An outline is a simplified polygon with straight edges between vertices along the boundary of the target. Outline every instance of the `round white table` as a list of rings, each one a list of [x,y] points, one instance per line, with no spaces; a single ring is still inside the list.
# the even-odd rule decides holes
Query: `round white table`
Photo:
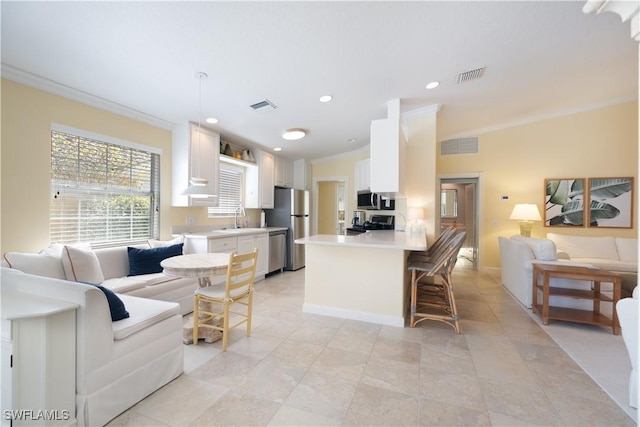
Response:
[[[198,278],[200,287],[211,286],[210,277],[227,273],[229,258],[229,253],[197,253],[177,256],[164,259],[160,264],[164,271],[167,275],[185,278]]]

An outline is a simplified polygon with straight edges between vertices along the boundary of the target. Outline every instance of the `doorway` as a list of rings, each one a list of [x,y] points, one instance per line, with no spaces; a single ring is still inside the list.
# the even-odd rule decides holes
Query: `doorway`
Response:
[[[348,178],[344,177],[333,177],[331,178],[324,178],[314,179],[314,186],[315,192],[313,211],[313,229],[316,231],[311,234],[322,234],[338,235],[346,233],[345,221],[348,217],[348,197],[346,189],[348,188]]]
[[[468,268],[477,270],[479,263],[479,250],[478,237],[479,219],[478,198],[480,177],[475,175],[467,177],[439,177],[440,197],[440,230],[452,225],[467,232],[465,242],[459,253],[459,261],[463,261]]]

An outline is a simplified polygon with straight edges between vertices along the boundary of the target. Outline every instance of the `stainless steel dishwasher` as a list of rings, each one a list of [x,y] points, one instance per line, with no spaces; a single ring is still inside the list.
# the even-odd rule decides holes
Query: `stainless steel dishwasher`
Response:
[[[281,271],[285,268],[286,254],[286,230],[269,231],[269,273],[279,270]]]

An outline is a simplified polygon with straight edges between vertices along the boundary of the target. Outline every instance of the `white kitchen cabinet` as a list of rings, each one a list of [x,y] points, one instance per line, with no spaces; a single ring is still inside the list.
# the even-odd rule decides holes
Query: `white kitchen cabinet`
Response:
[[[407,143],[400,125],[400,101],[396,99],[388,102],[388,119],[373,120],[371,124],[370,135],[370,191],[389,197],[395,197],[405,194],[405,172]]]
[[[75,362],[76,332],[76,304],[24,294],[7,293],[2,295],[2,401],[3,425],[75,426],[76,370]],[[9,414],[17,414],[15,419]]]
[[[370,159],[364,159],[355,162],[355,187],[356,191],[366,190],[370,190]]]
[[[274,172],[275,162],[274,155],[257,149],[254,154],[256,158],[257,167],[251,167],[246,169],[245,174],[245,208],[270,209],[274,208]]]
[[[309,161],[305,159],[298,159],[293,162],[293,188],[305,190],[310,191],[312,190],[312,180],[311,165]]]
[[[238,236],[238,254],[252,252],[254,248],[258,248],[258,260],[257,260],[255,276],[257,277],[266,275],[268,273],[269,253],[269,238],[268,233],[260,233],[262,234]]]
[[[275,185],[280,187],[293,188],[293,163],[289,160],[283,157],[275,156]]]
[[[181,195],[183,191],[188,187],[190,178],[197,175],[208,180],[210,188],[217,194],[219,186],[219,161],[220,139],[219,134],[204,127],[199,127],[197,123],[188,122],[176,126],[172,134],[172,206],[217,206],[217,198],[199,198]]]

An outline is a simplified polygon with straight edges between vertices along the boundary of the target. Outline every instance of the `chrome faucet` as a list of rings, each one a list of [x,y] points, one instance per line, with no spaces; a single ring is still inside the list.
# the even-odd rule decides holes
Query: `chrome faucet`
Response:
[[[246,215],[244,210],[242,206],[238,206],[235,211],[234,214],[234,228],[241,228],[241,227],[238,221],[238,216],[240,215],[244,217]]]

